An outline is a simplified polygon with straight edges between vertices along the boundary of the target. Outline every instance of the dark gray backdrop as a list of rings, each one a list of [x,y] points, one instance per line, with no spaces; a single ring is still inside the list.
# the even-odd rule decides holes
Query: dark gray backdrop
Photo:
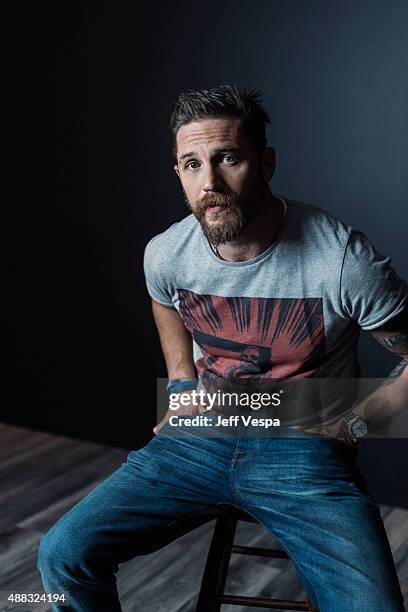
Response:
[[[208,0],[204,3],[168,2],[102,2],[58,5],[52,14],[29,6],[21,17],[25,29],[22,80],[34,112],[37,137],[50,142],[51,166],[40,172],[45,187],[56,176],[52,202],[43,201],[42,192],[24,198],[19,207],[19,301],[18,315],[19,409],[4,407],[3,420],[131,448],[139,447],[150,439],[155,419],[155,380],[165,372],[142,275],[142,253],[148,238],[188,214],[172,166],[167,126],[172,104],[180,91],[229,83],[262,89],[272,122],[267,134],[278,155],[278,171],[270,185],[275,193],[318,205],[365,232],[380,251],[390,254],[397,270],[407,278],[407,72],[406,68],[408,5],[404,0],[292,1],[257,0],[251,1]],[[377,498],[392,503],[407,503],[401,482],[390,477],[408,467],[406,441],[365,441],[360,448],[360,463]],[[365,333],[360,344],[363,373],[367,376],[385,376],[397,361]]]

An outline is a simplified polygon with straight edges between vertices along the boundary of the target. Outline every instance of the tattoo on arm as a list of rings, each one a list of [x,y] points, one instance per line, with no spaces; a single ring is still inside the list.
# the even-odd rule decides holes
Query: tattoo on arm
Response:
[[[396,365],[394,369],[390,372],[388,376],[384,381],[381,386],[387,386],[392,383],[395,379],[399,378],[407,367],[408,365],[408,359],[404,359]]]
[[[407,354],[408,358],[408,333],[401,333],[386,335],[379,333],[378,334],[374,333],[373,334],[377,341],[381,344],[386,348],[391,351],[401,355]]]
[[[408,304],[401,313],[380,327],[375,329],[371,332],[373,336],[381,345],[405,359],[408,359]]]
[[[402,359],[394,368],[390,373],[387,378],[381,386],[388,386],[396,379],[402,376],[408,365],[408,309],[406,308],[400,315],[389,322],[382,327],[372,332],[373,337],[383,346],[388,350],[400,356]]]

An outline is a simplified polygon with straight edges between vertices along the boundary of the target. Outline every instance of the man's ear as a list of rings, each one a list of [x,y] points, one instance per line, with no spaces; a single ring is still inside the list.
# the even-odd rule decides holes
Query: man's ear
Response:
[[[264,152],[263,157],[263,176],[265,181],[268,182],[272,177],[275,171],[276,167],[276,157],[275,150],[271,147],[267,147]]]
[[[174,170],[179,178],[180,178],[179,167],[178,169],[178,164],[175,164],[173,167]]]

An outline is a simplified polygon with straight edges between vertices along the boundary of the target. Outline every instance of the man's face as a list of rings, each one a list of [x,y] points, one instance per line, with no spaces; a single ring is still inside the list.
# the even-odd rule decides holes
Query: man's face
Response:
[[[236,118],[219,118],[196,121],[180,127],[177,134],[177,164],[173,167],[181,181],[185,199],[189,207],[200,223],[205,234],[210,242],[215,245],[226,243],[234,240],[253,219],[264,198],[266,182],[271,177],[266,175],[263,164],[252,143],[239,130],[240,120]]]

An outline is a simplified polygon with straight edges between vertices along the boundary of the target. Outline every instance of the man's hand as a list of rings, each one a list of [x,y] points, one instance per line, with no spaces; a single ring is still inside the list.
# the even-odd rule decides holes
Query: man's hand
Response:
[[[153,432],[157,435],[170,418],[172,416],[178,415],[189,416],[193,416],[199,414],[203,412],[207,412],[207,408],[201,405],[196,402],[194,403],[192,399],[190,403],[187,402],[187,396],[192,394],[188,391],[184,391],[178,395],[183,397],[183,403],[188,405],[182,405],[181,401],[177,409],[169,409],[166,414],[164,418],[153,428]]]

